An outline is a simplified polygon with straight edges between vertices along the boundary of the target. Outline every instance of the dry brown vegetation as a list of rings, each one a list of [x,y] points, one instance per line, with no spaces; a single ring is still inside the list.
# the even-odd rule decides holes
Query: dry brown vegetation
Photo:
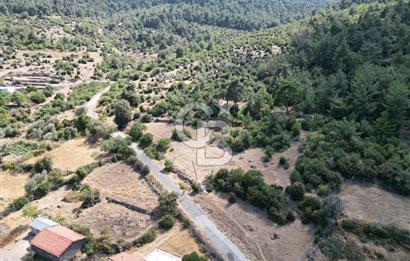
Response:
[[[191,234],[188,229],[184,229],[180,223],[177,223],[171,230],[164,232],[158,234],[156,239],[151,243],[139,248],[134,248],[129,251],[133,256],[144,256],[151,252],[155,249],[159,249],[175,256],[179,256],[180,257],[193,251],[200,253],[202,250],[198,244],[195,239]]]
[[[14,174],[7,172],[0,171],[0,195],[1,199],[0,204],[0,210],[2,210],[10,204],[13,200],[17,198],[25,195],[25,191],[24,187],[27,180],[28,180],[29,176],[28,174],[17,174],[19,173]]]
[[[298,220],[286,226],[279,226],[267,219],[266,215],[263,211],[244,202],[238,201],[234,204],[229,204],[226,195],[204,194],[195,197],[195,201],[199,204],[208,215],[236,244],[240,246],[245,253],[254,260],[302,260],[313,245],[314,235],[314,231],[313,227],[303,224]],[[275,241],[272,238],[275,234],[279,237]]]
[[[384,224],[395,224],[405,229],[410,229],[410,199],[386,191],[374,185],[364,185],[353,183],[346,183],[341,191],[340,196],[344,206],[344,214],[350,218],[357,218],[369,222],[374,222]]]
[[[93,146],[87,143],[83,137],[82,139],[76,139],[65,142],[51,151],[47,152],[40,156],[29,159],[26,163],[33,163],[40,159],[44,157],[50,157],[53,163],[53,167],[61,170],[74,171],[80,167],[89,164],[93,163],[101,152],[97,146]]]
[[[184,171],[193,178],[195,178],[195,172],[198,177],[198,180],[202,182],[210,174],[217,171],[221,168],[242,168],[246,170],[251,169],[256,169],[262,172],[267,183],[274,183],[285,187],[290,184],[289,176],[294,168],[298,153],[299,142],[294,142],[289,149],[284,152],[274,154],[270,162],[264,163],[262,159],[264,155],[262,149],[257,148],[248,150],[238,154],[233,155],[232,160],[227,164],[219,166],[204,166],[197,162],[196,157],[196,149],[192,148],[181,142],[172,142],[169,151],[166,155],[166,159],[172,160],[177,168]],[[147,132],[153,134],[155,142],[163,138],[170,138],[174,127],[172,124],[157,122],[147,124]],[[207,158],[216,158],[222,156],[224,151],[213,144],[206,146],[206,154]],[[279,160],[282,156],[289,158],[290,168],[286,170],[278,166]],[[195,138],[195,130],[191,128],[186,129]]]

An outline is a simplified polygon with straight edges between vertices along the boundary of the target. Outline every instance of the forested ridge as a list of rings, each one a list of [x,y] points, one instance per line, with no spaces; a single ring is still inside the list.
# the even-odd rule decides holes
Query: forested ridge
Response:
[[[318,8],[323,7],[332,2],[328,0],[310,0],[306,1],[300,0],[295,1],[283,0],[278,1],[262,0],[253,1],[215,0],[208,1],[200,0],[164,0],[158,1],[136,0],[128,1],[124,0],[116,1],[111,0],[89,1],[81,1],[77,0],[71,1],[52,0],[30,1],[29,0],[21,1],[7,0],[0,3],[0,13],[26,13],[30,15],[50,15],[55,14],[69,16],[99,16],[106,17],[121,12],[133,11],[138,13],[152,9],[159,8],[163,10],[160,16],[151,19],[156,19],[163,23],[167,19],[179,19],[189,22],[208,25],[247,30],[269,27],[291,19],[307,15]]]

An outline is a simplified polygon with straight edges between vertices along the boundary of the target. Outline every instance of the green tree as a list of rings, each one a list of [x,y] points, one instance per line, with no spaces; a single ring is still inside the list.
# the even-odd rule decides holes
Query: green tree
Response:
[[[174,192],[170,193],[163,193],[159,198],[159,207],[161,211],[163,216],[168,215],[175,217],[178,213],[177,204],[178,195]]]
[[[281,76],[277,81],[277,88],[275,97],[278,103],[282,105],[286,108],[286,112],[289,113],[290,111],[290,107],[296,105],[304,99],[304,93],[305,89],[303,81],[294,74],[290,74],[289,76],[285,77]]]
[[[128,101],[124,100],[120,100],[114,104],[114,112],[115,118],[114,120],[117,125],[119,129],[124,129],[127,125],[132,119],[133,114],[132,113],[132,109]]]
[[[146,127],[144,124],[138,122],[134,122],[131,127],[129,131],[129,134],[133,142],[138,142],[142,136],[144,131],[145,131]]]
[[[152,144],[153,140],[153,135],[150,133],[145,133],[141,138],[139,143],[140,147],[145,148],[149,147]]]
[[[174,169],[174,163],[170,160],[165,160],[164,166],[165,164],[165,170],[168,172],[172,172]]]

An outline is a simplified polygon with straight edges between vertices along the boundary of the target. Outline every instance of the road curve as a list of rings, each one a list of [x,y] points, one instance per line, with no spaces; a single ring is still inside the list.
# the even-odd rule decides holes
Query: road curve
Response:
[[[109,90],[109,87],[106,88],[93,96],[88,102],[84,104],[84,108],[86,109],[86,113],[88,117],[89,117],[94,121],[98,119],[98,115],[95,111],[95,110],[98,105],[99,100],[103,94]]]
[[[136,152],[137,156],[141,162],[149,167],[152,175],[154,175],[158,181],[162,184],[164,188],[170,192],[175,192],[180,196],[178,200],[179,204],[186,214],[190,216],[195,225],[200,228],[212,243],[218,252],[225,260],[234,261],[247,261],[249,260],[231,240],[227,238],[225,234],[217,228],[217,227],[195,203],[190,196],[184,193],[179,187],[167,174],[162,171],[160,167],[145,154],[143,150],[139,148],[137,144],[133,143],[130,147]],[[95,95],[85,106],[87,113],[93,120],[97,120],[98,116],[94,111],[102,94],[107,91],[107,89]],[[115,137],[120,136],[124,138],[125,134],[121,132],[116,132],[111,135]]]

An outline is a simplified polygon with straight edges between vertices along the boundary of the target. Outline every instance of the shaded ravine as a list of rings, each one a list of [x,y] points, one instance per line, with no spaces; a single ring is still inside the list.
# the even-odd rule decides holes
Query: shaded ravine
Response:
[[[160,167],[145,154],[143,150],[139,148],[137,144],[133,143],[130,147],[134,150],[137,156],[142,163],[148,166],[151,172],[167,191],[177,193],[179,197],[178,201],[180,206],[183,210],[191,219],[198,228],[204,233],[221,256],[225,259],[231,261],[245,261],[249,260],[241,251],[222,231],[218,229],[214,222],[210,220],[200,207],[196,205],[190,196],[184,193],[179,187],[167,174],[162,171]],[[94,112],[95,109],[102,94],[108,90],[108,88],[97,94],[88,102],[84,106],[87,112],[87,115],[94,120],[98,120],[98,114]],[[121,136],[124,138],[125,134],[121,132],[116,132],[111,135],[115,137]]]

